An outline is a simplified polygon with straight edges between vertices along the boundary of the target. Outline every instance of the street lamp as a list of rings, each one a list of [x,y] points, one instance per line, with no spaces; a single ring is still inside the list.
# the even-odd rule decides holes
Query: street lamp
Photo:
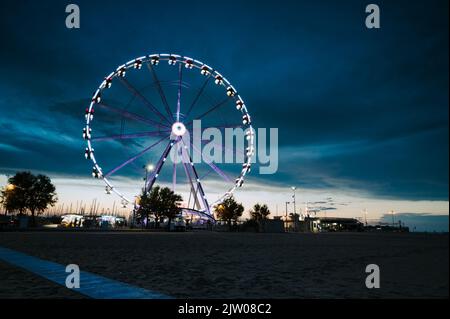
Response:
[[[367,213],[368,215],[367,209],[364,209],[365,222],[365,226],[369,225],[367,223]]]
[[[293,191],[293,197],[292,195],[293,199],[294,213],[295,216],[296,212],[296,199],[295,192],[296,188],[297,187],[293,186],[291,188]]]
[[[14,184],[8,184],[5,186],[5,190],[8,191],[14,191],[15,189],[19,189],[24,190],[26,189],[22,187]]]
[[[134,228],[136,224],[136,212],[140,203],[141,198],[142,197],[138,196],[133,197],[135,198],[133,205],[132,218],[131,224],[131,228]]]
[[[12,184],[7,184],[5,188],[7,192],[8,191],[13,191],[16,187],[16,185]]]
[[[284,203],[286,204],[285,219],[285,229],[287,232],[288,221],[287,217],[288,213],[288,206],[290,203],[291,202],[287,201]]]
[[[150,163],[148,164],[143,166],[144,170],[145,168],[144,187],[144,191],[145,193],[146,189],[148,177],[149,172],[152,172],[154,169],[154,165]]]
[[[393,210],[391,210],[392,218],[392,225],[394,226],[395,225],[395,221],[394,217],[395,215],[395,211]]]

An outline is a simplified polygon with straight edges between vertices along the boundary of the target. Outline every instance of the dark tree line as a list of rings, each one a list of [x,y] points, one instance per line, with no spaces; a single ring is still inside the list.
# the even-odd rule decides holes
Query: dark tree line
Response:
[[[234,197],[230,197],[215,207],[215,212],[218,219],[226,222],[228,226],[230,231],[233,229],[232,225],[237,222],[244,212],[244,208],[242,204],[237,202]],[[258,203],[250,210],[250,222],[259,232],[259,229],[264,227],[265,222],[267,219],[270,212],[267,205],[264,204],[262,205]]]
[[[41,213],[50,206],[54,206],[57,201],[56,190],[49,177],[41,174],[35,175],[29,172],[19,172],[8,180],[8,184],[0,191],[0,202],[6,210],[6,213],[16,213],[23,215],[30,213],[32,217],[32,224],[35,224],[35,216]],[[138,210],[136,211],[137,217],[143,220],[153,217],[155,221],[155,227],[159,227],[160,222],[164,217],[168,219],[168,228],[175,217],[181,213],[180,202],[183,200],[181,195],[175,193],[170,189],[166,187],[155,186],[149,192],[143,191],[140,197]],[[218,219],[226,222],[230,230],[232,230],[233,223],[237,223],[238,219],[242,216],[244,209],[243,205],[239,203],[232,197],[231,197],[215,207],[215,212]],[[259,226],[263,226],[270,213],[267,205],[256,204],[250,211],[251,222]]]

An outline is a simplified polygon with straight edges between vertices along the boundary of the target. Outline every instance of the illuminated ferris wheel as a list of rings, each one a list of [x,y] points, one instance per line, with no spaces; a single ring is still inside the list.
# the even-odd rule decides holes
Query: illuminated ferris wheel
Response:
[[[233,194],[236,189],[242,186],[246,174],[250,172],[252,157],[254,153],[254,131],[252,127],[250,115],[242,98],[233,85],[215,69],[195,59],[173,54],[154,54],[134,59],[120,66],[106,77],[95,92],[85,114],[86,124],[83,130],[83,137],[86,142],[85,157],[93,162],[92,175],[106,183],[106,193],[114,192],[121,198],[124,205],[135,202],[115,186],[115,179],[123,180],[130,176],[142,176],[142,168],[145,168],[144,190],[149,192],[156,183],[168,184],[175,191],[185,192],[186,201],[183,206],[211,215],[211,208]],[[222,154],[212,154],[211,159],[228,152],[233,156],[233,163],[203,158],[201,147],[205,144],[214,142],[201,139],[200,146],[196,146],[192,139],[193,128],[196,120],[201,121],[202,129],[211,128],[223,134],[227,128],[232,129],[240,128],[244,134],[242,151],[225,147],[221,144],[218,148]],[[192,159],[198,154],[203,161],[197,162]]]

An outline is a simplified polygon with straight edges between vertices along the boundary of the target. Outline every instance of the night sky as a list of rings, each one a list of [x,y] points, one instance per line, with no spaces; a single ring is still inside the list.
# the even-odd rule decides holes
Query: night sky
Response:
[[[279,128],[279,171],[273,175],[253,175],[251,183],[279,189],[294,184],[304,190],[345,193],[387,203],[401,201],[411,203],[398,213],[448,214],[449,141],[448,136],[449,87],[448,1],[375,1],[381,8],[381,29],[366,29],[364,22],[366,1],[108,1],[74,1],[81,9],[81,29],[65,28],[65,6],[71,2],[57,1],[2,1],[0,5],[0,33],[2,41],[0,53],[0,174],[9,174],[22,169],[44,172],[55,178],[89,178],[91,165],[83,159],[84,142],[81,138],[84,111],[93,92],[103,78],[120,64],[140,55],[165,52],[191,56],[216,67],[238,87],[253,117],[254,127]],[[415,208],[416,201],[426,201],[430,206]]]

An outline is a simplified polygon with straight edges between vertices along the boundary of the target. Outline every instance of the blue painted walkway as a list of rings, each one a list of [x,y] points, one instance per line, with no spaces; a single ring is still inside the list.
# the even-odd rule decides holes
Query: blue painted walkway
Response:
[[[87,272],[80,270],[80,288],[70,289],[95,299],[170,299],[171,297],[152,291],[137,287]],[[66,266],[56,263],[44,260],[16,251],[6,248],[0,247],[0,260],[10,264],[24,269],[35,274],[65,287],[66,277],[71,274],[66,272]]]

